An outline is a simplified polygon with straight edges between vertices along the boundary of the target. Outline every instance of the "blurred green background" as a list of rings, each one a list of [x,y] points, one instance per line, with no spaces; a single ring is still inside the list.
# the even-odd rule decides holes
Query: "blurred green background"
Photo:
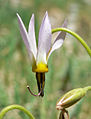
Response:
[[[56,103],[59,98],[66,92],[74,88],[83,87],[91,85],[91,60],[89,56],[81,44],[71,36],[67,35],[66,39],[65,39],[63,47],[53,53],[50,58],[48,64],[50,72],[46,73],[45,96],[42,98],[38,97],[34,97],[30,95],[26,87],[27,83],[36,94],[37,92],[37,86],[36,82],[35,75],[31,70],[31,67],[27,51],[20,35],[19,28],[17,21],[16,13],[18,12],[23,20],[27,29],[28,27],[28,23],[33,12],[35,16],[36,38],[38,39],[38,33],[40,24],[45,13],[45,11],[48,11],[49,17],[53,28],[60,27],[66,17],[68,20],[68,28],[76,32],[85,40],[87,44],[91,47],[91,1],[89,0],[45,0],[47,1],[41,0],[0,0],[0,111],[6,106],[13,104],[19,104],[23,106],[33,113],[36,119],[57,119],[59,113],[56,109]],[[70,108],[69,110],[71,119],[91,119],[91,94],[89,91],[85,98],[81,101],[77,105]],[[13,110],[6,114],[5,119],[28,119],[28,117],[23,113],[17,110]]]

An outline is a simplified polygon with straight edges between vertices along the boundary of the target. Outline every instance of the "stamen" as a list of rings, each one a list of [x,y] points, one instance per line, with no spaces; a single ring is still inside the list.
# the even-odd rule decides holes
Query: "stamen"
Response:
[[[31,95],[36,96],[40,96],[41,92],[41,90],[37,95],[33,93],[31,92],[33,91],[31,91],[29,86],[27,86],[27,88],[31,94]]]

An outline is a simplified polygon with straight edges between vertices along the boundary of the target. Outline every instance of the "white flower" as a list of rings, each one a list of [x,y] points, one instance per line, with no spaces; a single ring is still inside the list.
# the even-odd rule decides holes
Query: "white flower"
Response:
[[[34,72],[47,72],[48,70],[47,62],[48,62],[49,57],[53,51],[61,47],[65,38],[66,34],[66,33],[62,31],[63,32],[59,32],[57,38],[55,39],[53,45],[51,42],[52,39],[51,26],[48,16],[48,13],[46,12],[41,25],[40,28],[39,33],[38,44],[38,48],[36,45],[35,31],[34,24],[34,14],[32,14],[32,16],[30,20],[28,31],[29,32],[27,32],[22,20],[17,12],[18,21],[20,29],[20,32],[23,40],[25,44],[29,54],[31,62],[32,62],[32,68]],[[67,26],[67,22],[66,21],[63,25],[63,27],[66,27]]]
[[[39,96],[44,96],[45,77],[45,72],[48,72],[48,65],[47,65],[49,57],[53,51],[61,47],[65,38],[66,34],[66,33],[62,31],[63,32],[58,32],[58,34],[56,38],[53,43],[53,44],[51,43],[52,39],[52,35],[51,26],[48,16],[48,13],[46,12],[41,25],[40,28],[39,33],[38,44],[38,48],[36,45],[35,31],[34,24],[34,14],[32,14],[32,17],[31,17],[28,29],[28,32],[27,32],[22,20],[19,15],[20,14],[17,14],[19,26],[20,28],[20,32],[23,40],[25,44],[28,51],[28,55],[29,54],[32,65],[32,71],[35,72],[36,72],[36,77],[38,88]],[[29,86],[27,87],[31,94],[35,96],[36,96],[36,95],[32,93],[29,87]],[[67,22],[65,21],[63,25],[63,27],[66,27],[67,26]]]

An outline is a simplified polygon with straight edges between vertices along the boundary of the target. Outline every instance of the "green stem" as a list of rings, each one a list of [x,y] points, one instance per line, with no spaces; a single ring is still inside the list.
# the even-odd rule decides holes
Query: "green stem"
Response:
[[[29,117],[29,119],[35,119],[33,115],[27,110],[22,106],[18,105],[12,105],[5,107],[0,113],[0,119],[4,119],[3,118],[7,112],[14,109],[18,109],[22,111],[28,115]]]
[[[87,92],[88,91],[91,90],[91,86],[88,86],[84,88]]]
[[[60,31],[64,31],[70,34],[76,38],[77,38],[87,51],[90,57],[91,57],[91,50],[84,40],[77,34],[74,32],[66,28],[55,28],[57,29],[52,29],[52,33],[59,32]]]

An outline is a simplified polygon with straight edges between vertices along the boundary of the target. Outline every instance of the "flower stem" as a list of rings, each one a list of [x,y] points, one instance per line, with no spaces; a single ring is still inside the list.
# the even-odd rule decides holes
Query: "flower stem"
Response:
[[[79,35],[72,31],[66,28],[55,28],[57,29],[52,29],[52,33],[59,32],[60,31],[64,31],[70,34],[79,40],[80,42],[84,47],[88,53],[91,58],[91,49],[90,48],[86,43]]]
[[[29,117],[29,119],[35,119],[33,115],[27,110],[22,106],[18,105],[12,105],[5,107],[0,113],[0,119],[4,119],[3,118],[7,112],[14,109],[18,109],[22,111],[28,115]]]
[[[59,117],[59,119],[69,119],[69,114],[67,110],[63,109],[64,110],[61,110]]]

